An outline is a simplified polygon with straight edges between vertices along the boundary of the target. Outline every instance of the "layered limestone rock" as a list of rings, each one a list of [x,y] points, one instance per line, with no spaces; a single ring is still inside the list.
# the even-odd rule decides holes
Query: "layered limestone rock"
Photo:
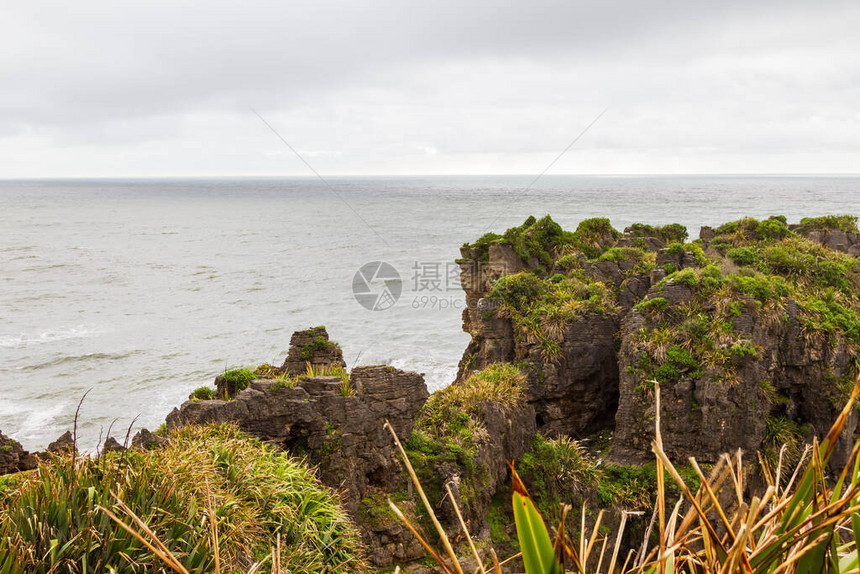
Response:
[[[21,444],[0,432],[0,475],[9,474],[33,469],[37,467],[38,463],[37,457],[22,448]]]
[[[329,340],[324,327],[294,333],[289,355],[283,367],[264,378],[254,380],[226,400],[189,400],[167,416],[167,428],[190,424],[234,422],[244,431],[301,457],[317,466],[320,480],[341,492],[343,506],[358,520],[371,559],[380,567],[424,556],[420,544],[400,522],[390,518],[390,511],[371,516],[375,506],[387,510],[387,495],[405,484],[393,439],[385,427],[386,421],[404,441],[411,433],[414,419],[429,395],[422,375],[386,366],[356,368],[347,376],[307,376],[307,362],[323,370],[343,366],[341,349]],[[159,442],[157,435],[139,433],[132,443],[139,448],[149,448]]]
[[[473,337],[460,363],[458,381],[498,361],[527,364],[529,374],[528,401],[535,408],[537,429],[546,436],[565,435],[583,437],[598,430],[612,426],[617,408],[619,383],[617,351],[617,334],[622,316],[645,294],[660,274],[636,273],[638,262],[631,259],[591,260],[581,253],[572,252],[563,259],[557,258],[543,269],[537,257],[519,255],[511,244],[492,244],[461,247],[461,282],[466,294],[467,307],[463,313],[463,329]],[[554,310],[548,308],[535,326],[516,319],[494,291],[500,278],[530,273],[545,277],[560,276],[573,270],[581,274],[583,290],[595,285],[599,289],[612,290],[611,301],[599,308],[587,307],[557,319],[546,316]],[[629,246],[637,240],[648,249],[659,250],[666,248],[663,238],[655,236],[636,236],[631,232],[618,237],[605,227],[586,245]],[[537,296],[525,289],[525,298]]]
[[[625,462],[650,460],[650,443],[654,423],[653,378],[662,384],[662,424],[665,452],[681,462],[692,455],[702,462],[714,462],[722,453],[740,448],[749,454],[759,451],[773,458],[785,442],[790,450],[825,434],[842,409],[856,374],[858,346],[856,327],[850,325],[852,311],[844,307],[839,291],[851,298],[858,271],[855,263],[802,242],[778,241],[755,235],[751,228],[742,232],[730,227],[704,231],[701,241],[704,252],[727,254],[718,266],[696,267],[654,285],[643,300],[625,316],[620,332],[621,393],[611,456]],[[841,468],[849,456],[860,417],[852,410],[830,463],[833,468]],[[796,285],[775,274],[756,273],[754,266],[797,266],[796,273],[809,275],[813,284],[804,289],[802,274]],[[838,231],[811,231],[807,238],[831,248],[830,237],[851,235]],[[844,263],[843,270],[831,277],[829,271]],[[849,250],[845,242],[839,242],[840,252]],[[820,293],[830,300],[815,300]]]
[[[69,453],[77,450],[74,438],[71,431],[65,431],[62,435],[48,445],[47,450],[48,453],[58,454]]]
[[[288,355],[280,369],[280,374],[299,375],[306,373],[308,364],[315,366],[335,366],[346,367],[341,348],[337,344],[330,340],[326,329],[323,325],[309,329],[294,332],[291,338]]]
[[[463,315],[463,328],[473,337],[460,363],[459,381],[499,360],[522,365],[529,372],[528,401],[535,408],[537,430],[548,436],[567,435],[580,438],[600,429],[615,429],[610,459],[619,463],[639,463],[652,458],[654,404],[652,380],[659,380],[663,390],[663,436],[668,454],[682,461],[692,454],[705,461],[738,448],[771,456],[786,441],[795,451],[814,436],[825,433],[841,409],[856,374],[860,337],[856,299],[860,276],[858,233],[852,217],[811,218],[790,227],[780,216],[761,221],[746,218],[714,229],[704,227],[697,242],[683,244],[687,232],[678,226],[631,226],[623,234],[613,233],[605,220],[586,220],[575,233],[562,232],[550,219],[530,220],[500,236],[491,234],[461,249],[462,282],[468,305]],[[832,462],[840,465],[849,451],[858,416],[852,414]]]
[[[215,400],[188,401],[167,416],[168,428],[191,423],[196,424],[235,422],[244,431],[298,455],[307,455],[312,463],[319,465],[321,479],[331,486],[343,489],[345,506],[354,513],[369,487],[390,488],[399,474],[399,465],[391,436],[384,427],[386,420],[400,436],[407,437],[411,431],[413,421],[428,395],[422,375],[388,367],[357,367],[347,382],[330,376],[307,377],[285,384],[275,379],[257,379],[229,401]]]

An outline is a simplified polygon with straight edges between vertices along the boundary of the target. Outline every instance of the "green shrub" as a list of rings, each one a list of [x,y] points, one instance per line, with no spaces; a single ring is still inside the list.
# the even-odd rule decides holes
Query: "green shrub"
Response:
[[[758,352],[755,346],[750,341],[742,341],[733,344],[730,348],[730,354],[739,358],[749,357],[756,358],[758,357]]]
[[[695,359],[690,352],[678,345],[672,345],[667,348],[665,361],[656,369],[652,372],[652,377],[662,384],[676,382],[685,374],[694,379],[698,378],[702,376],[702,372],[700,364]]]
[[[643,300],[634,307],[637,311],[644,314],[647,313],[661,313],[667,309],[669,305],[669,301],[662,297],[652,297],[652,298]]]
[[[547,291],[547,284],[531,272],[523,272],[502,277],[493,286],[490,296],[502,299],[506,305],[514,309],[522,310],[528,307],[542,297]]]
[[[685,252],[684,246],[680,242],[675,242],[668,245],[665,250],[666,253],[672,255],[683,255]]]
[[[689,235],[686,227],[677,223],[671,223],[658,228],[658,231],[660,235],[665,241],[683,243]]]
[[[613,247],[601,254],[598,260],[603,261],[610,261],[617,263],[627,260],[638,262],[642,260],[645,254],[645,252],[641,249],[633,247]]]
[[[274,382],[269,389],[273,390],[281,390],[293,388],[298,384],[298,378],[287,375],[276,377]]]
[[[333,492],[316,481],[313,471],[299,461],[239,432],[235,425],[209,427],[185,427],[171,434],[166,447],[144,452],[106,453],[98,458],[78,458],[74,469],[71,457],[55,457],[0,500],[0,570],[7,574],[73,572],[92,574],[113,571],[119,574],[164,571],[159,558],[114,522],[98,507],[107,508],[131,524],[110,493],[115,492],[149,527],[190,572],[214,572],[214,558],[207,507],[215,504],[222,571],[245,570],[257,557],[269,554],[280,534],[283,551],[281,570],[343,572],[368,571],[360,556],[358,535]]]
[[[739,247],[730,249],[726,252],[726,256],[735,263],[742,266],[749,266],[754,264],[758,260],[758,255],[755,249],[751,247]]]
[[[778,219],[769,219],[759,222],[754,232],[759,239],[783,239],[792,233],[789,229],[785,222]]]
[[[548,215],[538,220],[531,216],[520,226],[508,229],[498,241],[502,244],[510,246],[526,263],[533,258],[537,260],[539,267],[547,269],[552,265],[558,249],[565,241],[566,235],[559,224],[554,221]]]
[[[446,422],[462,413],[468,415],[476,414],[481,404],[486,401],[493,401],[505,409],[512,409],[524,404],[526,377],[520,369],[509,363],[500,362],[491,364],[481,371],[474,373],[463,382],[450,385],[432,394],[422,408],[415,426],[421,427],[427,425],[438,429],[443,428]]]
[[[781,278],[777,276],[766,276],[762,275],[746,276],[737,274],[729,277],[729,282],[733,289],[739,293],[752,297],[763,303],[778,297],[788,296],[792,290],[790,286]]]
[[[851,282],[848,278],[848,269],[846,265],[837,261],[827,260],[816,262],[814,272],[815,283],[820,286],[827,287],[833,287],[848,292],[851,288]]]
[[[828,216],[802,218],[797,232],[806,233],[818,230],[840,230],[849,233],[860,233],[857,226],[858,220],[857,216],[847,215],[826,215]]]
[[[212,400],[217,398],[217,391],[206,386],[202,386],[197,388],[190,394],[189,399],[194,400]]]
[[[695,269],[691,268],[686,268],[677,272],[669,277],[673,284],[684,285],[692,289],[698,288],[699,283],[699,279]]]
[[[531,450],[524,454],[518,466],[518,472],[535,496],[541,512],[553,520],[557,519],[561,503],[573,503],[572,497],[579,495],[596,486],[600,478],[599,469],[585,450],[577,441],[565,436],[548,439],[537,433],[532,441]]]
[[[228,397],[232,397],[237,393],[247,388],[251,382],[257,379],[257,375],[252,370],[241,368],[243,369],[235,369],[224,372],[220,377],[220,381],[223,386]]]
[[[634,223],[624,231],[630,233],[637,237],[653,237],[668,243],[676,242],[683,243],[686,239],[688,235],[686,227],[680,224],[674,223],[661,226],[655,226],[639,223]]]
[[[323,335],[319,335],[310,342],[302,347],[300,353],[300,359],[304,361],[311,361],[315,353],[322,351],[330,351],[339,348],[338,344],[328,339]]]
[[[656,464],[652,461],[641,465],[626,465],[606,464],[601,466],[602,472],[598,487],[598,500],[603,507],[615,506],[628,510],[641,510],[653,507],[657,497],[657,477]],[[686,484],[695,492],[701,483],[692,467],[678,467],[678,472],[684,479]],[[666,497],[669,501],[681,497],[681,492],[667,472],[665,473]]]

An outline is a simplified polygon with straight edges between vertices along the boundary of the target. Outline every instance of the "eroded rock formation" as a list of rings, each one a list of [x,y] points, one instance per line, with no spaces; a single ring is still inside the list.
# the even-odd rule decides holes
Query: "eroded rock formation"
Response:
[[[6,436],[0,431],[0,475],[7,474],[34,469],[38,464],[37,458],[24,449],[20,443]]]
[[[860,264],[839,254],[858,255],[860,235],[848,217],[813,218],[790,227],[779,217],[761,221],[745,219],[715,229],[703,228],[698,242],[683,244],[686,233],[680,226],[655,227],[638,225],[614,234],[605,220],[585,221],[575,233],[562,232],[550,219],[531,220],[501,236],[488,236],[461,249],[462,282],[468,305],[463,315],[463,328],[473,337],[460,364],[458,381],[498,360],[524,365],[529,374],[529,403],[534,406],[538,431],[547,436],[569,435],[579,439],[599,429],[615,429],[610,458],[619,463],[638,463],[652,459],[654,408],[652,379],[661,381],[663,401],[663,434],[667,452],[681,462],[692,455],[709,462],[724,452],[742,448],[753,458],[758,450],[772,451],[785,441],[797,445],[827,431],[837,415],[856,374],[858,346],[856,295],[860,279]],[[832,463],[840,466],[849,452],[859,417],[852,413]]]

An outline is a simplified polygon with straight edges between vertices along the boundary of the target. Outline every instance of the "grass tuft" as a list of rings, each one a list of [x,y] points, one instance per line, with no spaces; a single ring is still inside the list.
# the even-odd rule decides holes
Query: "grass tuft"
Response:
[[[366,571],[355,528],[337,503],[337,496],[316,481],[312,470],[298,460],[240,432],[234,425],[185,427],[172,433],[165,447],[146,452],[106,453],[98,459],[55,457],[0,492],[0,570],[5,574],[62,572],[99,573],[113,571],[117,573],[164,572],[164,563],[138,540],[120,527],[99,506],[123,517],[119,499],[143,521],[188,572],[213,572],[216,561],[208,508],[215,506],[219,564],[223,571],[247,571],[276,545],[278,536],[289,551],[282,555],[281,571],[307,572],[312,571],[343,572]]]

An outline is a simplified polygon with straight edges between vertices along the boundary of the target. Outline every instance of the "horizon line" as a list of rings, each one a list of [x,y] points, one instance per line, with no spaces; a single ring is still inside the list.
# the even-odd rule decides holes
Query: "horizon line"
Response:
[[[261,174],[215,175],[207,174],[187,175],[168,174],[164,175],[71,175],[0,177],[0,181],[31,181],[76,180],[173,179],[253,179],[257,178],[276,179],[317,179],[311,174]],[[569,173],[545,174],[544,177],[688,177],[692,176],[703,177],[860,177],[860,172],[736,172],[728,173],[688,172],[686,173]],[[327,174],[326,178],[378,178],[441,177],[531,177],[534,173],[416,173],[404,174],[390,173],[368,174]]]

